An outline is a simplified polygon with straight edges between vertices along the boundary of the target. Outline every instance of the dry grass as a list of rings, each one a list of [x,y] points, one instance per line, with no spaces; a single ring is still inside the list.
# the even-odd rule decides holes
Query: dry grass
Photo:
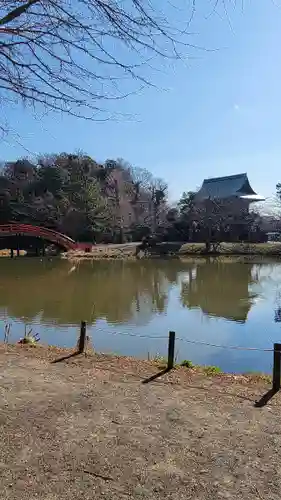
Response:
[[[10,249],[3,249],[1,250],[0,251],[0,257],[10,257]],[[24,250],[20,250],[20,256],[22,256],[26,255],[26,251]],[[14,255],[16,255],[16,251],[14,251]]]
[[[92,251],[88,253],[80,250],[67,252],[63,257],[77,261],[87,259],[97,260],[104,259],[136,259],[136,251],[139,244],[110,245],[97,245],[92,247]],[[221,243],[217,253],[226,257],[231,256],[261,256],[281,256],[281,243]],[[148,249],[146,256],[141,251],[137,258],[173,257],[198,256],[205,254],[205,243],[187,243],[183,244],[176,242],[164,242]]]
[[[268,243],[222,243],[218,249],[218,253],[224,255],[252,255],[271,256],[281,255],[281,243],[276,242],[272,242]],[[187,243],[183,244],[179,251],[179,255],[197,254],[204,253],[205,249],[205,244],[201,243]]]
[[[137,244],[126,244],[120,245],[110,244],[108,245],[96,245],[92,246],[91,252],[85,252],[82,250],[78,250],[70,251],[63,255],[65,257],[71,260],[75,260],[77,261],[87,259],[95,260],[106,259],[136,259],[136,252]]]
[[[157,372],[156,363],[138,361],[128,358],[115,358],[108,356],[77,356],[60,363],[49,363],[66,353],[59,348],[0,347],[1,380],[0,397],[1,417],[1,500],[55,500],[126,499],[181,500],[192,499],[279,500],[281,483],[280,462],[280,397],[276,395],[269,405],[261,409],[254,408],[254,402],[268,389],[268,385],[260,381],[250,384],[248,377],[218,376],[211,377],[183,368],[165,375],[151,383],[143,384],[143,380]]]

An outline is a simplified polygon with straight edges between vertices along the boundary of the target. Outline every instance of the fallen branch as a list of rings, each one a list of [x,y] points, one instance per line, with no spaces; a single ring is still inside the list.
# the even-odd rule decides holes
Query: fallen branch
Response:
[[[84,469],[83,472],[91,475],[95,477],[103,479],[105,481],[111,481],[115,480],[113,478],[109,476],[105,476],[86,469]]]

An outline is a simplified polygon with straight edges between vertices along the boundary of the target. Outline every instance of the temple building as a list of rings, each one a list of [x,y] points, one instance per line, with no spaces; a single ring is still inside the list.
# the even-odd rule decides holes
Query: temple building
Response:
[[[257,202],[264,201],[264,197],[256,193],[251,186],[248,177],[246,173],[227,176],[205,179],[199,191],[195,194],[194,203],[194,222],[198,222],[203,227],[218,227],[228,234],[228,239],[247,239],[246,234],[252,231],[252,221],[249,212],[249,208],[252,203]]]
[[[251,186],[246,173],[239,174],[215,178],[205,179],[200,189],[196,194],[195,198],[196,202],[200,203],[208,200],[217,201],[227,205],[231,204],[235,206],[235,210],[248,210],[251,203],[259,201],[264,201],[265,198],[254,191]]]

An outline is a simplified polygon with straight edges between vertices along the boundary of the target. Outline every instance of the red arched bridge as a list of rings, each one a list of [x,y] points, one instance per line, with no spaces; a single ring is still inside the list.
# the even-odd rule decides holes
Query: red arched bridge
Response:
[[[47,243],[54,244],[59,247],[66,251],[71,250],[78,248],[76,242],[67,236],[56,231],[43,227],[26,224],[11,223],[9,224],[0,225],[0,244],[2,239],[6,240],[15,237],[19,239],[40,239]],[[18,241],[19,246],[21,241]]]

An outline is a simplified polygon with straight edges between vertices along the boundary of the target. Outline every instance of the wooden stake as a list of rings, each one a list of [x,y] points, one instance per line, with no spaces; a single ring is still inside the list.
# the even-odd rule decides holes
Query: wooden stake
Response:
[[[174,361],[175,343],[175,332],[171,331],[169,333],[168,356],[168,364],[167,366],[168,370],[172,369],[174,366]]]
[[[273,368],[273,390],[277,392],[278,391],[280,390],[280,386],[281,368],[281,344],[279,343],[274,343],[274,347]]]
[[[83,353],[85,349],[86,337],[86,323],[85,321],[81,321],[80,334],[80,335],[78,343],[78,351],[79,353]]]

